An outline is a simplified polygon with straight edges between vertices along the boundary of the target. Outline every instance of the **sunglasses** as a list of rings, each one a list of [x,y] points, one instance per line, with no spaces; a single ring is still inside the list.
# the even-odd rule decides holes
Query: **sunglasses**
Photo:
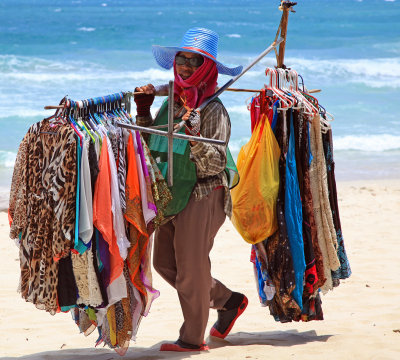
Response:
[[[185,65],[193,67],[197,67],[201,66],[204,62],[204,58],[201,56],[196,57],[188,58],[182,55],[177,55],[175,58],[175,63],[178,65]]]

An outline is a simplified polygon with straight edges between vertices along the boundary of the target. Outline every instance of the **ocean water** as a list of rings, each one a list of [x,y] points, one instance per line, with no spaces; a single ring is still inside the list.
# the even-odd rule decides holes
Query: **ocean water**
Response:
[[[18,146],[30,125],[51,114],[42,108],[46,105],[56,105],[65,94],[76,100],[105,95],[119,91],[133,90],[137,86],[149,83],[156,85],[163,84],[172,78],[172,72],[161,69],[152,57],[151,44],[170,46],[179,45],[182,36],[189,27],[200,26],[215,30],[220,36],[218,59],[225,63],[246,65],[274,41],[281,14],[278,0],[257,1],[253,0],[154,1],[120,0],[0,0],[0,202],[6,199]],[[396,178],[400,177],[400,118],[398,114],[400,101],[400,0],[299,0],[294,13],[290,13],[285,58],[285,64],[302,75],[306,88],[323,90],[315,96],[335,119],[332,123],[337,180]],[[252,94],[226,92],[221,97],[230,114],[232,123],[231,149],[236,156],[240,148],[250,138],[250,117],[246,106]],[[260,89],[266,81],[264,70],[277,64],[272,52],[237,82],[234,87]],[[230,78],[220,75],[219,84],[223,84]],[[163,99],[156,98],[153,108],[157,108]]]

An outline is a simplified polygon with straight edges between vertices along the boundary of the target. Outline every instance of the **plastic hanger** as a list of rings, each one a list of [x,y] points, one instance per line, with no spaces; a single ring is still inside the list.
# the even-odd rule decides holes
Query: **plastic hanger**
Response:
[[[271,90],[274,95],[279,99],[281,100],[280,103],[281,107],[277,109],[280,110],[287,110],[290,106],[290,104],[282,92],[278,90],[277,83],[277,74],[275,70],[271,68],[267,68],[265,72],[268,78],[269,75],[269,83],[266,88],[267,90]]]
[[[290,70],[290,75],[289,75],[292,81],[293,90],[294,92],[297,96],[305,110],[305,114],[311,115],[313,116],[319,113],[318,105],[318,101],[314,97],[310,97],[310,100],[303,93],[299,91],[298,80],[298,75],[296,71],[294,70]]]
[[[285,95],[286,97],[289,101],[291,105],[291,108],[296,109],[296,105],[297,105],[299,101],[293,93],[292,86],[291,84],[289,75],[288,70],[282,69],[277,69],[279,83],[279,87]]]

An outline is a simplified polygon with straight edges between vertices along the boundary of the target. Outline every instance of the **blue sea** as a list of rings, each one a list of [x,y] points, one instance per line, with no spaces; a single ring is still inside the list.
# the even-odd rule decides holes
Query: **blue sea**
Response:
[[[115,92],[132,90],[137,86],[149,83],[156,85],[164,84],[173,77],[172,72],[161,69],[152,57],[151,44],[170,46],[179,45],[182,36],[188,28],[198,26],[210,28],[220,35],[218,58],[225,63],[246,66],[274,40],[281,15],[278,0],[256,1],[252,0],[152,1],[124,0],[0,0],[0,200],[6,196],[10,185],[13,166],[19,144],[30,125],[52,114],[42,108],[46,105],[55,105],[66,95],[76,100],[106,95]],[[335,119],[332,123],[337,180],[400,178],[400,42],[400,0],[299,0],[289,18],[285,64],[301,74],[308,89],[322,89],[316,96],[320,102]],[[250,117],[246,106],[252,94],[226,92],[221,97],[230,114],[232,123],[231,150],[237,155],[241,146],[250,138]],[[271,53],[237,82],[234,87],[261,89],[266,81],[264,69],[276,65],[275,55]],[[229,78],[220,75],[219,86],[223,85]],[[162,98],[155,98],[154,110],[160,105]]]

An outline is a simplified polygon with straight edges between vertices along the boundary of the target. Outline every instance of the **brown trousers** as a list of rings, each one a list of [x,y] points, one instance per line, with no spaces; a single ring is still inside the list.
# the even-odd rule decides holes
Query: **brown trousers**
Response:
[[[213,245],[214,239],[226,216],[223,209],[224,199],[224,188],[212,191],[207,197],[197,201],[191,196],[185,209],[164,225],[159,227],[155,234],[154,253],[154,268],[165,280],[177,290],[184,319],[179,338],[185,342],[196,345],[203,343],[209,314],[209,308],[221,309],[229,298],[232,293],[227,287],[211,276],[211,266],[209,255]]]

